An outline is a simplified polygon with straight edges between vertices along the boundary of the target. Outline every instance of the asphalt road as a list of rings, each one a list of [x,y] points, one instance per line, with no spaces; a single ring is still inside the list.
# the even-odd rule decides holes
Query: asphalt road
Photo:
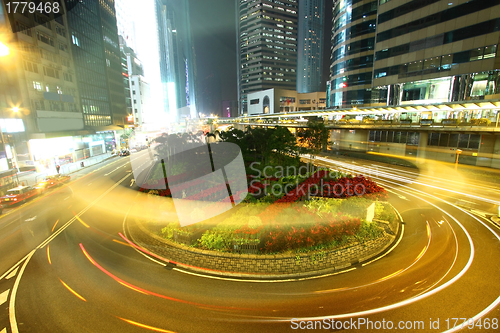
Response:
[[[390,201],[400,213],[404,222],[404,232],[398,245],[393,251],[378,260],[336,275],[296,281],[251,281],[216,278],[169,268],[146,257],[127,244],[118,234],[124,232],[124,221],[138,194],[132,181],[130,157],[113,159],[75,174],[71,183],[12,210],[0,218],[0,332],[141,332],[150,330],[160,332],[288,332],[312,326],[325,332],[334,331],[389,332],[389,323],[403,331],[443,332],[455,325],[455,318],[475,318],[491,325],[476,326],[469,331],[491,332],[500,318],[500,267],[498,259],[500,254],[499,228],[488,219],[494,187],[487,192],[477,189],[485,184],[439,183],[439,176],[415,173],[415,170],[379,165],[371,176],[390,191]],[[341,167],[366,174],[366,167],[373,167],[372,162],[354,163],[343,161]],[[330,329],[331,319],[349,322],[341,329]],[[457,202],[474,202],[473,207],[457,206]],[[359,325],[364,319],[372,324]],[[331,165],[332,161],[319,161]]]

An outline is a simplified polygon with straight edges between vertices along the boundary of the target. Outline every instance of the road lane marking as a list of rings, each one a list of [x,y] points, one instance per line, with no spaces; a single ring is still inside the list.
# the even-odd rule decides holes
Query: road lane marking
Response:
[[[36,250],[37,249],[33,249],[27,256],[25,261],[20,270],[18,275],[17,276],[13,286],[9,304],[9,319],[11,326],[11,332],[14,333],[19,333],[15,312],[15,301],[18,289],[22,275],[23,274],[25,269],[31,258],[34,254]]]
[[[363,315],[371,313],[380,312],[388,310],[414,302],[436,293],[444,289],[462,277],[471,266],[475,252],[472,240],[469,234],[463,225],[454,217],[439,207],[421,198],[419,198],[440,210],[454,220],[464,232],[471,246],[471,253],[468,261],[465,267],[453,278],[444,284],[433,290],[427,293],[423,293],[414,298],[388,306],[376,309],[360,312],[353,314],[347,314],[339,316],[314,317],[313,320],[319,320],[322,318],[345,318]],[[417,191],[427,196],[432,197],[465,213],[482,224],[486,228],[500,241],[500,236],[494,232],[491,228],[477,217],[465,210],[451,203],[436,196],[426,193],[422,191],[413,189],[408,186],[387,180],[383,180],[383,177],[375,177],[382,181],[391,183],[395,185],[402,186],[412,190]],[[500,304],[500,297],[499,297],[481,312],[472,318],[475,322],[490,312]],[[457,191],[447,190],[448,191],[489,202],[493,202],[491,200],[458,192]],[[451,329],[445,332],[454,332],[460,330],[460,326]],[[436,188],[435,186],[414,182],[417,184]],[[456,234],[455,238],[457,245],[457,252],[458,250],[458,244]],[[411,195],[417,197],[416,195],[409,193]],[[451,229],[454,234],[455,233],[452,227]],[[299,320],[308,320],[303,318]]]
[[[403,238],[404,231],[405,227],[404,224],[401,224],[402,230],[401,229],[401,234],[397,242],[384,254],[366,263],[362,264],[362,268],[363,267],[380,259],[384,257],[393,251],[399,244]],[[402,223],[402,220],[401,221]]]
[[[79,217],[81,216],[91,208],[98,202],[114,189],[121,184],[124,180],[130,176],[130,174],[128,174],[112,186],[102,194],[76,215],[67,222],[53,234],[50,236],[35,249],[39,249],[42,248],[50,242],[61,233]]]
[[[269,319],[269,321],[276,322],[289,322],[291,319],[295,319],[299,321],[314,321],[334,319],[342,319],[356,317],[360,317],[374,314],[396,309],[419,301],[435,294],[445,289],[453,284],[461,278],[470,268],[474,259],[475,253],[474,244],[470,235],[462,224],[456,218],[446,211],[438,206],[422,198],[412,195],[431,205],[450,217],[463,231],[470,245],[470,253],[469,258],[466,264],[459,273],[445,283],[434,289],[411,298],[395,303],[377,308],[351,313],[347,313],[332,315],[295,318],[282,318]],[[500,296],[490,307],[492,309],[500,303]],[[408,187],[407,186],[388,181],[385,181],[402,186]],[[435,197],[436,199],[441,200],[446,203],[447,202],[439,198]],[[495,234],[496,237],[500,240],[499,236]],[[474,217],[471,213],[470,216]]]
[[[129,173],[112,186],[82,210],[74,217],[67,222],[38,246],[12,267],[0,278],[0,281],[5,276],[10,273],[24,261],[24,263],[21,268],[18,274],[13,287],[9,305],[9,319],[11,326],[11,333],[19,333],[19,329],[18,329],[15,311],[15,300],[20,281],[25,269],[31,258],[37,250],[42,248],[47,245],[56,237],[60,234],[82,215],[95,205],[98,202],[130,176],[130,174]]]
[[[18,270],[18,267],[17,267],[11,272],[9,272],[11,273],[4,278],[8,280],[9,279],[10,279],[16,275]]]
[[[7,290],[0,294],[0,305],[2,305],[7,301],[10,290],[11,289],[7,289]]]
[[[105,176],[107,176],[113,173],[121,168],[123,168],[127,166],[127,164],[131,163],[129,162],[126,163],[116,168],[110,172],[104,175]]]

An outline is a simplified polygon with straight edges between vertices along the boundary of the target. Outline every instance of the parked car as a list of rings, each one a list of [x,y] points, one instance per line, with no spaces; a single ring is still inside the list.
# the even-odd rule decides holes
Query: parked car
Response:
[[[6,195],[0,197],[1,204],[11,205],[25,201],[35,196],[40,193],[40,190],[34,188],[30,186],[18,186],[7,191]]]

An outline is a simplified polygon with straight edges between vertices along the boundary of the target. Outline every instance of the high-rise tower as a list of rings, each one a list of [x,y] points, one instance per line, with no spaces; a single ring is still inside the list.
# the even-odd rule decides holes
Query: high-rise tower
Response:
[[[296,89],[298,8],[298,1],[294,0],[271,1],[259,0],[238,0],[238,47],[239,65],[238,69],[240,114],[247,113],[247,93],[273,88],[289,89],[294,90]]]
[[[324,0],[304,0],[299,2],[298,37],[297,68],[297,93],[307,93],[320,91],[322,70],[323,38],[324,12]]]

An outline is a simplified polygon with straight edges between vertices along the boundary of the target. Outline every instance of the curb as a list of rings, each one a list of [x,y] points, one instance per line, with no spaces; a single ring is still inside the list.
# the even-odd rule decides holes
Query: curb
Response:
[[[499,226],[500,226],[500,217],[493,215],[494,216],[490,216],[492,217],[490,218],[492,222]]]
[[[177,267],[187,271],[205,275],[229,278],[243,278],[255,280],[298,280],[325,277],[338,274],[349,271],[361,266],[365,263],[369,263],[381,258],[393,249],[393,245],[397,243],[398,237],[401,233],[400,220],[397,224],[397,230],[394,236],[388,234],[384,231],[384,238],[388,238],[388,242],[374,253],[364,257],[360,257],[356,260],[352,262],[348,262],[325,269],[314,271],[279,274],[266,274],[246,272],[240,272],[222,271],[180,263],[164,258],[150,245],[142,244],[130,229],[130,224],[126,222],[126,233],[132,242],[139,247],[142,246],[163,261],[169,264],[168,268]],[[140,233],[148,238],[160,243],[164,246],[173,248],[190,253],[195,253],[199,255],[204,255],[215,258],[220,257],[227,257],[251,259],[253,255],[244,255],[229,253],[220,253],[220,252],[195,249],[167,240],[154,234],[148,230],[140,223],[135,223]],[[353,247],[352,243],[335,250],[336,251]],[[283,258],[295,258],[296,254],[283,255]],[[276,255],[268,255],[270,259]],[[261,255],[261,260],[265,258]],[[307,253],[310,255],[316,253]]]

